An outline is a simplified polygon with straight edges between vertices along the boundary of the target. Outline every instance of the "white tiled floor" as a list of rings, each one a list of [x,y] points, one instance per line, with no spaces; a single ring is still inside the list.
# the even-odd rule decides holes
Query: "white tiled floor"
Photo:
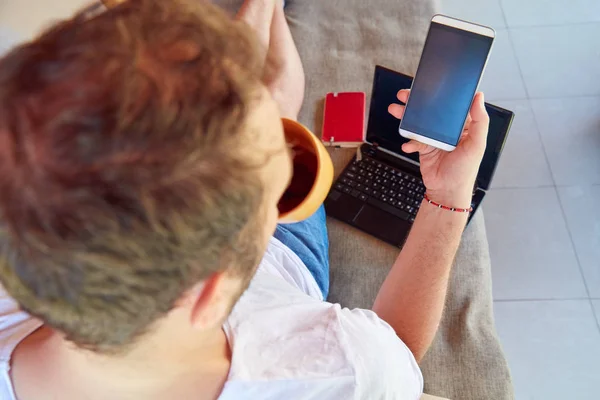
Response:
[[[482,87],[489,101],[515,111],[517,116],[491,191],[485,203],[485,208],[492,259],[497,326],[513,372],[517,399],[600,399],[600,210],[600,44],[600,0],[440,0],[447,14],[490,25],[497,30],[497,40]],[[85,4],[88,0],[0,0],[0,50],[16,37],[30,37],[51,19],[63,16]]]
[[[442,0],[444,13],[490,25],[497,30],[498,38],[482,88],[491,102],[515,111],[516,116],[495,181],[484,206],[491,251],[497,326],[512,370],[517,399],[600,399],[600,244],[600,50],[600,0]]]

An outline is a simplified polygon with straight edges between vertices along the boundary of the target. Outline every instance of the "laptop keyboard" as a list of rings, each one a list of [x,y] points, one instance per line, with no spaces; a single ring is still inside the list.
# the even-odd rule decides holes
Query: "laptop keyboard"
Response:
[[[365,157],[360,161],[353,161],[340,176],[334,186],[335,190],[348,194],[365,202],[390,213],[406,221],[413,222],[424,196],[425,188],[421,179],[373,159]]]

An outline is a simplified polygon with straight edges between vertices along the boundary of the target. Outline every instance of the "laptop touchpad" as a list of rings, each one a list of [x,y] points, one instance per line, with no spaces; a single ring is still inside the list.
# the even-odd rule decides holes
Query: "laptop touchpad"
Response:
[[[375,236],[399,245],[403,243],[410,228],[410,224],[387,212],[366,204],[355,218],[353,222],[356,226]]]

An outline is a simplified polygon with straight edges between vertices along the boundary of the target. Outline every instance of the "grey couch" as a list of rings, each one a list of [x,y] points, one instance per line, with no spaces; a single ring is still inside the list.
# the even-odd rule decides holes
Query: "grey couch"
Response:
[[[438,11],[436,0],[287,0],[286,13],[304,64],[307,82],[306,100],[299,120],[318,134],[322,124],[323,98],[328,91],[363,91],[370,95],[374,68],[377,63],[414,76],[430,19]],[[455,400],[478,399],[513,399],[513,391],[509,370],[495,330],[492,305],[490,261],[483,214],[480,210],[464,233],[462,243],[455,261],[443,320],[433,345],[421,364],[424,376],[426,393]],[[328,219],[330,244],[331,284],[329,300],[350,308],[370,308],[383,281],[399,250],[336,220]],[[353,150],[335,149],[330,152],[338,174],[353,155]],[[233,11],[239,7],[241,0],[220,0],[216,2]]]
[[[380,64],[402,72],[414,75],[430,19],[437,12],[437,2],[430,0],[289,0],[286,12],[303,60],[307,77],[307,94],[300,120],[319,133],[322,122],[323,96],[329,91],[365,91],[368,95],[371,89],[374,66]],[[508,367],[496,334],[493,318],[490,261],[483,215],[480,210],[465,232],[454,266],[443,320],[433,346],[421,364],[424,376],[426,393],[456,399],[513,399],[512,385]],[[329,301],[337,302],[346,307],[370,308],[379,289],[399,250],[333,219],[328,219],[330,241],[331,287]],[[335,149],[331,153],[338,174],[352,156],[354,151]]]

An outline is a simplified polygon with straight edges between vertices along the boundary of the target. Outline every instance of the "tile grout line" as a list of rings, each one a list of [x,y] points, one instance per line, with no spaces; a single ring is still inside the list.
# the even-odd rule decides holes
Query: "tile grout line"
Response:
[[[551,173],[551,177],[552,179],[554,192],[557,198],[564,224],[567,231],[571,246],[577,262],[577,264],[588,299],[591,299],[590,290],[584,274],[579,255],[576,249],[575,243],[567,218],[564,206],[559,193],[557,184],[555,174],[549,159],[544,141],[541,132],[540,126],[537,115],[532,105],[527,89],[518,57],[513,43],[510,28],[509,30],[509,39],[513,47],[513,51],[517,60],[518,67],[523,81],[528,98],[527,102],[532,114],[537,132],[547,165]],[[597,326],[600,332],[600,322],[594,312],[594,316]],[[593,307],[592,301],[589,300],[591,306]]]
[[[548,301],[546,302],[569,301],[587,301],[592,299],[585,297],[576,297],[572,298],[536,298],[532,299],[528,298],[516,299],[494,299],[493,302],[503,303],[504,302],[541,302]]]
[[[550,96],[546,97],[542,96],[537,96],[533,97],[531,96],[527,97],[515,98],[494,98],[490,99],[486,98],[486,102],[493,104],[500,102],[510,102],[530,100],[538,100],[573,99],[592,98],[596,98],[600,97],[600,93],[596,94],[592,94],[570,95],[565,95],[560,97]]]
[[[543,189],[554,188],[557,186],[552,184],[546,184],[548,185],[530,186],[504,186],[498,187],[492,186],[489,190],[488,188],[488,192],[498,190],[511,190],[532,189]]]
[[[561,210],[563,218],[568,234],[571,244],[577,263],[582,280],[588,297],[588,301],[592,310],[596,324],[600,334],[600,321],[597,316],[595,310],[591,296],[589,287],[584,274],[579,255],[576,248],[574,239],[571,231],[560,195],[558,192],[558,188],[555,188],[555,191],[558,198],[559,206]]]
[[[519,78],[520,76],[525,91],[526,97],[529,101],[530,95],[524,76],[520,61],[515,47],[514,42],[512,35],[512,30],[509,28],[507,28],[508,38],[514,58],[516,60],[519,73]]]
[[[503,20],[506,28],[508,31],[509,27],[508,20],[507,21],[506,13],[503,6],[502,1],[503,0],[497,0],[497,2],[501,11]],[[514,50],[513,51],[514,53]]]
[[[556,23],[552,24],[530,25],[524,25],[508,26],[508,23],[506,23],[508,29],[520,29],[543,28],[566,27],[570,26],[591,25],[595,25],[600,24],[600,21],[579,21],[581,22],[576,22]]]
[[[552,185],[552,184],[533,186],[493,186],[487,191],[504,190],[514,190],[535,189],[540,189],[555,188],[559,189],[564,188],[569,188],[592,187],[596,187],[600,186],[600,183],[584,183],[586,184],[558,185]]]

